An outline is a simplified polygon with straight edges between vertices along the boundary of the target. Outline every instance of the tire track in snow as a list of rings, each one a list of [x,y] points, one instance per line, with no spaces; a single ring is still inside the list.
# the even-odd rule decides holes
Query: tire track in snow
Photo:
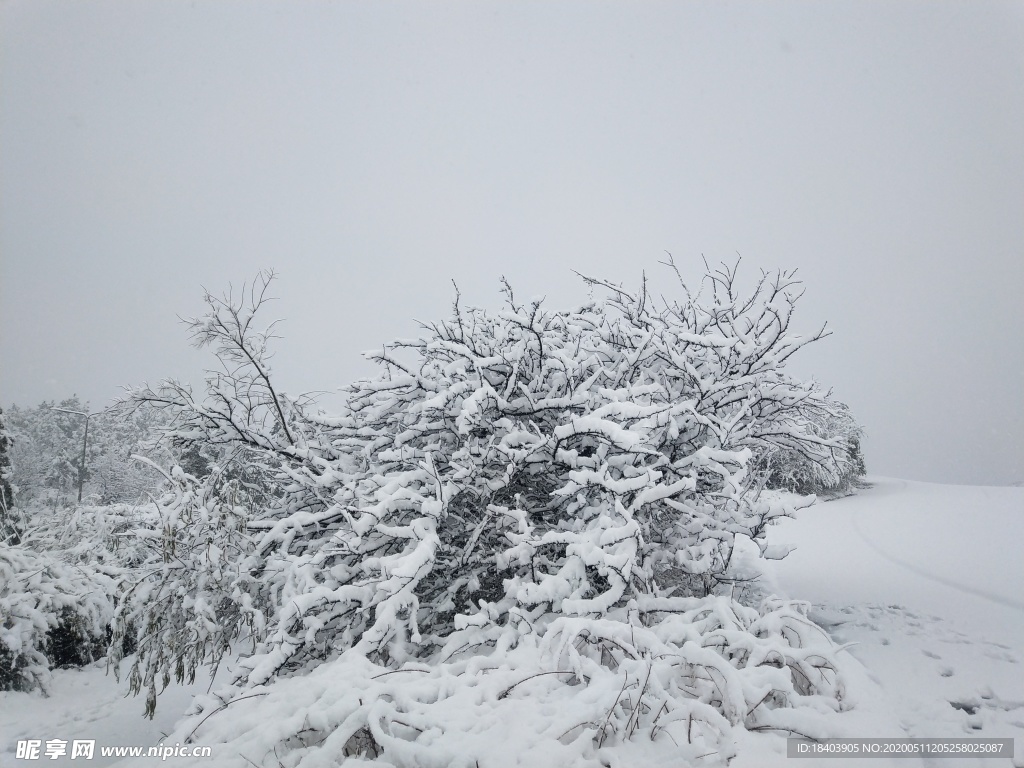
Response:
[[[916,565],[885,551],[867,536],[861,528],[856,515],[851,515],[851,521],[854,528],[863,541],[872,549],[885,559],[918,575],[929,580],[1019,611],[1024,612],[1024,602],[1019,601],[963,584],[925,570]]]

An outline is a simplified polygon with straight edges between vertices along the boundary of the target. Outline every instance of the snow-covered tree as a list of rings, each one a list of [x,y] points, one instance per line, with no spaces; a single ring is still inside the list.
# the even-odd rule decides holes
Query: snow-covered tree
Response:
[[[81,410],[85,407],[76,396],[59,402],[43,402],[36,408],[22,408],[15,405],[8,410],[9,429],[14,439],[11,455],[13,484],[17,487],[21,506],[28,506],[38,500],[53,503],[66,503],[71,501],[77,486],[83,438],[81,420],[65,411],[55,409]]]
[[[136,409],[112,408],[89,416],[87,437],[85,433],[86,420],[80,415],[89,413],[88,405],[75,396],[58,402],[45,401],[35,408],[12,407],[8,412],[10,432],[15,441],[11,453],[11,480],[19,491],[20,506],[24,509],[34,506],[67,507],[75,502],[82,467],[83,445],[85,449],[84,495],[103,504],[137,501],[158,484],[162,477],[149,466],[133,459],[132,455],[143,454],[165,463],[172,458],[149,443],[156,433],[159,412],[153,409]]]
[[[12,544],[17,544],[20,540],[20,527],[14,511],[14,496],[11,481],[11,469],[10,452],[13,441],[7,428],[6,416],[0,407],[0,542]]]
[[[845,412],[825,391],[785,374],[785,363],[796,351],[828,334],[797,335],[789,327],[801,289],[792,272],[764,273],[750,293],[738,293],[735,268],[709,269],[701,292],[691,293],[680,278],[678,301],[653,295],[645,281],[637,291],[584,277],[599,297],[573,310],[548,310],[541,301],[519,302],[505,283],[506,308],[498,313],[462,305],[458,294],[449,320],[424,327],[423,338],[396,342],[370,355],[382,368],[380,376],[351,385],[343,413],[329,417],[277,388],[268,362],[270,333],[255,324],[273,275],[265,274],[239,297],[206,297],[209,313],[190,322],[196,343],[214,346],[222,369],[210,374],[202,397],[178,381],[134,391],[134,401],[164,409],[174,418],[166,438],[180,450],[206,445],[230,448],[249,470],[249,482],[227,487],[214,471],[205,481],[172,471],[180,487],[163,504],[165,520],[202,519],[202,536],[174,533],[175,558],[189,568],[167,567],[166,552],[155,558],[143,599],[123,601],[118,626],[136,625],[140,650],[132,675],[155,696],[155,679],[189,676],[200,663],[216,663],[225,645],[242,636],[255,642],[226,701],[333,660],[371,681],[397,671],[434,670],[437,683],[406,691],[407,701],[436,704],[453,696],[446,675],[475,680],[488,668],[503,668],[502,680],[558,673],[545,689],[555,699],[566,686],[586,686],[582,700],[597,702],[614,677],[623,686],[602,722],[595,703],[563,737],[596,750],[642,731],[653,739],[660,733],[726,754],[732,728],[796,728],[780,711],[801,704],[835,711],[843,698],[831,652],[796,605],[769,599],[755,609],[729,599],[735,581],[748,575],[739,562],[766,551],[766,529],[811,501],[764,490],[768,475],[756,458],[790,450],[838,473],[844,444],[815,427]],[[350,708],[312,729],[342,755],[360,752],[425,765],[433,759],[410,748],[408,731],[376,722],[368,681]],[[274,744],[305,749],[302,725]],[[520,683],[509,682],[496,698],[504,701]]]
[[[112,407],[92,419],[90,430],[91,451],[89,460],[86,488],[100,505],[144,502],[164,479],[151,463],[135,458],[141,455],[155,462],[166,463],[177,458],[163,449],[157,440],[162,423],[162,415],[156,409]]]

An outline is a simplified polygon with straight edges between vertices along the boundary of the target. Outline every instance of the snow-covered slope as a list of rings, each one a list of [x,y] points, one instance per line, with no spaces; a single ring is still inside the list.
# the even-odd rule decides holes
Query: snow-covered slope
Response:
[[[944,767],[1024,765],[1024,488],[946,486],[872,477],[872,487],[850,497],[813,506],[773,530],[770,542],[795,548],[785,560],[769,563],[765,579],[768,590],[814,603],[812,615],[838,642],[851,644],[845,652],[849,698],[856,708],[845,720],[845,735],[943,737],[975,736],[1016,738],[1017,758],[980,760],[948,759],[933,762]],[[178,690],[161,697],[157,723],[142,720],[143,700],[122,700],[124,689],[98,667],[55,673],[52,697],[0,692],[0,765],[30,765],[14,758],[18,738],[96,738],[98,755],[88,765],[111,764],[98,758],[99,745],[158,743],[187,704],[187,692]],[[810,766],[817,761],[786,759],[784,738],[760,734],[745,736],[733,767]],[[670,747],[639,744],[619,757],[643,759],[648,764],[676,766]],[[887,765],[886,760],[822,760],[826,766]],[[160,762],[154,757],[121,761],[132,766]],[[926,761],[906,759],[891,762],[895,766],[929,765]],[[45,761],[48,765],[79,764],[65,758]],[[196,760],[194,764],[217,764],[217,745],[212,760]],[[500,764],[515,765],[513,755]]]

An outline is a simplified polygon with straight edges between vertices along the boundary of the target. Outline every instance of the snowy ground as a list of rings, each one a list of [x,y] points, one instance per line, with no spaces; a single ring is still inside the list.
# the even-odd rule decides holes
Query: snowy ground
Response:
[[[853,497],[816,505],[773,532],[773,542],[796,547],[786,560],[770,564],[767,585],[780,594],[813,602],[813,616],[841,643],[848,643],[850,694],[866,737],[1013,737],[1016,741],[1016,759],[892,760],[893,765],[1024,767],[1024,488],[945,486],[873,477],[873,487]],[[86,764],[107,766],[117,761],[99,757],[98,746],[159,744],[189,703],[190,691],[174,687],[161,697],[155,721],[142,719],[143,699],[124,698],[125,686],[104,675],[103,663],[89,669],[55,672],[51,697],[0,692],[0,766],[31,765],[14,757],[18,739],[96,739],[98,755]],[[733,767],[811,766],[819,761],[786,759],[784,739],[754,734],[745,740]],[[825,766],[886,765],[887,760],[820,760]],[[157,757],[120,761],[120,766],[156,764]],[[668,753],[653,761],[664,766],[676,765]],[[45,761],[47,765],[82,764],[65,758]],[[190,690],[205,691],[209,680],[201,680]],[[195,764],[216,765],[216,745],[213,758]]]
[[[55,670],[49,698],[35,694],[0,692],[0,768],[41,764],[37,761],[16,760],[16,742],[25,739],[60,739],[69,743],[77,739],[97,741],[93,760],[62,758],[42,760],[45,765],[107,766],[118,762],[118,758],[102,758],[99,753],[100,746],[135,746],[159,744],[188,706],[194,692],[206,690],[210,678],[189,688],[171,686],[161,697],[153,721],[143,718],[144,698],[128,696],[126,681],[119,684],[106,671],[106,664],[102,661],[83,669]],[[137,760],[134,764],[159,763],[156,758]]]
[[[862,663],[879,692],[871,706],[894,713],[901,731],[878,736],[951,737],[971,736],[1016,739],[1016,760],[978,760],[977,765],[1024,765],[1024,489],[940,485],[874,477],[872,487],[856,496],[818,505],[804,512],[797,523],[781,528],[779,538],[797,549],[773,567],[776,590],[814,603],[812,616],[841,643],[853,643],[848,652]],[[957,765],[975,764],[962,759]]]

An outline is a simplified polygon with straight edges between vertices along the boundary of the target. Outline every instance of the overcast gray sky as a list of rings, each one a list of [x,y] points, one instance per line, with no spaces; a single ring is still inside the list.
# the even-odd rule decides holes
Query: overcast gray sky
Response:
[[[506,275],[522,296],[545,295],[558,307],[586,298],[573,269],[633,284],[669,251],[694,275],[702,254],[713,262],[741,255],[748,278],[760,268],[798,267],[808,289],[797,323],[810,330],[827,319],[835,334],[793,361],[794,372],[829,383],[866,426],[869,471],[937,482],[998,484],[1024,480],[1024,8],[1022,2],[419,2],[123,2],[3,0],[0,4],[0,403],[27,405],[76,393],[101,408],[125,386],[173,375],[199,382],[205,354],[191,350],[177,316],[201,312],[201,285],[217,292],[270,266],[280,273],[274,312],[285,319],[275,367],[290,391],[331,390],[372,370],[358,353],[448,314],[454,277],[467,302],[497,307],[499,276]]]

